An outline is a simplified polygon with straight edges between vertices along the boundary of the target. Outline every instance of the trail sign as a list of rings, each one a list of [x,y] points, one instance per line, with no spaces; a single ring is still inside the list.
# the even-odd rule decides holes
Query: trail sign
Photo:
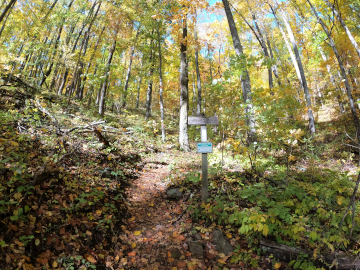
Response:
[[[197,153],[212,153],[212,143],[211,143],[205,142],[207,143],[197,143]]]
[[[194,117],[188,117],[188,125],[201,125],[199,126],[206,125],[218,125],[219,123],[218,117],[205,117],[198,116]]]
[[[208,168],[207,153],[212,153],[212,143],[207,142],[207,129],[206,125],[218,125],[219,121],[217,116],[213,117],[207,117],[197,116],[195,117],[188,117],[188,125],[200,125],[201,127],[201,143],[197,143],[197,151],[198,153],[202,153],[202,202],[206,202],[208,198]]]

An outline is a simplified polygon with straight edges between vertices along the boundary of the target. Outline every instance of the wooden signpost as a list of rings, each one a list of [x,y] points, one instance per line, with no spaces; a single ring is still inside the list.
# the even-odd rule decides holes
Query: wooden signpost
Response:
[[[197,151],[198,153],[202,153],[202,202],[206,202],[208,198],[208,166],[207,155],[208,153],[212,153],[212,143],[208,142],[207,141],[207,129],[206,125],[218,125],[219,123],[218,117],[203,117],[200,116],[196,117],[188,117],[188,125],[200,125],[201,127],[201,143],[197,143]]]

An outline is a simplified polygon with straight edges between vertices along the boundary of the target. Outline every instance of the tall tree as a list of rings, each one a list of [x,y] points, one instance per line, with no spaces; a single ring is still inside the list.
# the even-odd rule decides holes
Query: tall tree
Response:
[[[137,80],[138,80],[137,95],[136,99],[136,103],[135,108],[138,109],[139,107],[140,94],[140,90],[142,78],[142,74],[143,62],[143,57],[144,57],[142,54],[141,58],[140,69],[139,73],[140,73]]]
[[[11,9],[14,4],[15,6],[15,4],[17,0],[10,0],[8,4],[7,2],[7,4],[3,10],[3,11],[0,15],[0,24],[4,18],[9,10]]]
[[[351,88],[342,59],[338,51],[334,41],[328,28],[323,21],[319,16],[315,8],[312,4],[310,0],[307,0],[307,1],[311,8],[319,24],[320,24],[328,38],[329,42],[329,44],[331,47],[335,55],[339,65],[341,73],[342,78],[344,82],[347,94],[349,101],[350,107],[352,114],[354,124],[356,128],[356,136],[359,144],[360,142],[360,125],[359,120],[355,106]]]
[[[151,109],[152,93],[153,83],[152,76],[154,68],[154,54],[152,46],[153,42],[152,38],[153,32],[152,30],[152,33],[150,43],[150,57],[149,61],[150,65],[149,72],[149,78],[147,90],[146,99],[146,110],[145,119],[148,120],[151,115]]]
[[[108,83],[109,75],[110,71],[110,67],[113,57],[115,51],[116,43],[116,35],[114,40],[109,52],[108,59],[106,64],[105,73],[105,79],[102,85],[100,97],[99,108],[99,114],[102,116],[104,116],[105,108],[105,100],[106,90]]]
[[[240,78],[241,82],[243,97],[243,101],[246,105],[245,110],[246,123],[249,129],[247,139],[248,143],[252,143],[255,139],[255,118],[253,110],[252,98],[251,93],[251,87],[249,74],[247,69],[245,61],[241,60],[242,62],[242,69]],[[225,12],[227,19],[233,42],[236,54],[239,59],[242,59],[244,56],[242,45],[240,41],[237,29],[233,17],[228,0],[222,0],[224,6]]]
[[[125,107],[126,105],[127,94],[129,82],[131,74],[132,61],[133,59],[135,48],[135,44],[137,41],[138,36],[140,32],[140,27],[142,26],[139,26],[136,35],[135,40],[133,45],[130,49],[130,56],[128,68],[126,74],[125,82],[124,85],[123,96],[122,105],[120,106]]]
[[[295,58],[299,73],[300,73],[300,78],[301,78],[300,82],[302,86],[304,93],[308,110],[309,125],[308,127],[311,134],[315,134],[315,120],[313,114],[311,100],[311,98],[303,66],[300,56],[300,55],[294,35],[286,15],[283,10],[279,7],[279,11],[285,25],[290,41],[292,45],[293,51],[295,54]],[[273,12],[277,20],[277,18],[274,9]]]
[[[158,41],[159,61],[159,92],[160,104],[161,122],[162,140],[164,143],[166,138],[165,135],[165,129],[164,116],[165,118],[164,112],[163,93],[163,87],[162,68],[162,61],[161,44],[160,27],[160,23],[159,21],[157,31],[158,37]]]
[[[344,29],[349,38],[357,53],[359,58],[360,58],[360,50],[359,46],[356,41],[353,35],[345,23],[340,13],[341,12],[338,12],[335,6],[335,4],[329,4],[331,3],[327,0],[324,0],[324,1],[331,9],[337,18]]]
[[[179,131],[179,142],[181,149],[186,152],[190,151],[189,141],[188,134],[188,128],[187,124],[188,118],[188,81],[189,83],[188,75],[188,71],[187,48],[187,22],[186,17],[183,19],[182,32],[182,38],[180,48],[180,108]],[[183,15],[186,16],[188,15]]]
[[[201,112],[201,104],[202,100],[201,93],[201,79],[199,65],[199,55],[198,50],[199,52],[199,46],[197,36],[197,32],[196,23],[194,28],[195,46],[195,58],[196,76],[197,94],[197,115],[200,116]]]

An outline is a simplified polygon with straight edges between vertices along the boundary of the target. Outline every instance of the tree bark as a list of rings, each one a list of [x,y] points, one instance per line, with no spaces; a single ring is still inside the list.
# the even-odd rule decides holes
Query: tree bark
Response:
[[[338,104],[339,102],[340,113],[343,114],[345,113],[344,106],[342,102],[340,97],[341,93],[341,90],[337,84],[336,85],[335,79],[331,72],[331,67],[330,65],[326,65],[327,71],[329,75],[330,81],[331,82],[338,93],[337,94]],[[324,62],[328,61],[327,60],[327,58],[321,47],[319,47],[319,51]]]
[[[301,80],[300,82],[304,91],[306,101],[308,109],[309,125],[309,129],[311,134],[315,134],[316,130],[315,129],[315,122],[312,109],[311,98],[308,87],[306,79],[304,70],[300,56],[296,42],[291,27],[283,10],[279,9],[281,15],[283,19],[285,26],[287,30],[290,41],[292,44],[293,50],[295,54],[295,58],[299,71]],[[277,18],[274,12],[276,20]]]
[[[123,107],[123,109],[126,105],[127,94],[129,82],[130,81],[131,71],[132,61],[134,54],[135,48],[135,44],[131,47],[130,52],[130,56],[128,68],[127,70],[123,93],[123,98],[121,107]],[[139,26],[139,27],[136,34],[135,39],[135,43],[136,43],[138,36],[140,32],[140,27],[142,26]]]
[[[15,6],[15,4],[17,0],[10,0],[10,1],[5,7],[3,11],[0,16],[0,24],[4,18],[5,17],[7,13],[14,4]]]
[[[146,109],[145,120],[148,120],[151,115],[151,109],[152,91],[153,84],[152,80],[153,68],[154,70],[153,61],[153,55],[154,53],[152,48],[153,40],[151,40],[150,43],[150,48],[151,50],[149,62],[151,66],[150,65],[149,74],[149,78],[147,91],[146,100]],[[152,33],[153,35],[153,30]]]
[[[165,132],[164,113],[163,92],[163,87],[162,68],[162,62],[161,45],[160,26],[160,22],[157,29],[158,38],[158,42],[159,60],[159,92],[161,120],[162,140],[163,143],[165,143],[166,135],[165,137]]]
[[[142,55],[141,60],[140,73],[138,77],[138,86],[137,93],[136,102],[136,106],[135,106],[137,110],[139,107],[140,91],[140,90],[142,78],[142,74],[143,62],[143,57]]]
[[[279,77],[278,71],[277,64],[273,64],[271,68],[272,68],[273,73],[277,80],[279,86],[281,86],[281,81]],[[270,56],[273,61],[275,60],[272,50],[272,49],[269,37],[267,35],[267,45],[269,49]]]
[[[250,10],[252,15],[256,30],[252,27],[252,26],[246,19],[238,10],[234,8],[232,4],[230,4],[233,8],[242,18],[252,31],[259,43],[264,53],[265,58],[270,58],[270,56],[268,50],[267,45],[265,41],[261,31],[258,25],[257,20],[257,19],[254,13]],[[273,87],[272,68],[270,67],[268,67],[268,78],[270,94],[273,95],[274,95],[273,90],[272,92]]]
[[[71,53],[72,54],[75,52],[77,45],[78,42],[86,25],[87,25],[89,17],[91,16],[92,12],[95,7],[96,2],[95,2],[90,11],[89,14],[85,19],[74,43],[72,48]],[[59,86],[58,94],[61,95],[65,86],[68,74],[69,74],[69,70],[68,66],[65,70],[60,87]],[[68,45],[70,41],[71,35],[75,28],[75,25],[77,24],[74,24],[72,29],[71,29],[69,34],[66,40],[66,45]],[[71,89],[68,90],[71,92]],[[101,4],[102,3],[98,4],[101,5]],[[93,22],[92,20],[91,24]]]
[[[187,22],[186,17],[183,20],[183,32],[180,50],[180,108],[179,131],[179,142],[181,149],[185,151],[185,152],[189,152],[190,150],[188,135],[188,128],[187,124],[188,116],[188,81],[189,83],[188,74],[187,49]]]
[[[197,33],[196,24],[195,26],[195,34],[194,32],[195,40],[195,62],[196,72],[197,90],[197,115],[200,116],[201,112],[201,103],[202,99],[201,94],[201,79],[199,66],[198,51],[199,51],[197,41]]]
[[[345,23],[340,14],[336,9],[334,3],[332,6],[328,0],[324,0],[325,2],[331,9],[337,18],[344,29],[350,40],[356,51],[359,58],[360,58],[360,50],[359,46],[356,41],[354,37]]]
[[[243,95],[243,100],[246,105],[245,110],[245,115],[246,123],[249,129],[248,132],[247,141],[249,144],[255,141],[255,118],[254,114],[252,110],[253,107],[252,102],[251,91],[251,87],[249,75],[247,70],[245,61],[244,60],[242,69],[242,73],[240,77]],[[243,49],[239,38],[237,29],[230,8],[228,0],[222,0],[224,7],[234,46],[237,57],[244,57]]]
[[[81,85],[81,93],[85,92],[84,91],[85,84],[87,79],[87,75],[89,72],[91,65],[92,61],[94,57],[103,33],[105,29],[105,26],[104,26],[95,45],[93,52],[88,63],[88,64],[85,75],[83,79],[83,81]],[[96,73],[97,65],[94,72],[94,76]]]
[[[310,0],[307,0],[320,25],[321,25],[328,38],[329,42],[330,45],[336,57],[339,64],[340,69],[342,78],[343,78],[345,86],[349,101],[350,107],[352,113],[353,119],[356,129],[356,136],[359,143],[360,141],[360,128],[359,119],[356,110],[349,81],[347,77],[345,68],[343,62],[339,53],[335,45],[335,43],[327,27],[323,21],[318,15],[315,9]]]
[[[105,80],[102,86],[100,97],[99,108],[99,114],[102,116],[104,116],[105,108],[105,99],[106,89],[108,82],[110,70],[110,65],[112,61],[112,60],[116,45],[116,40],[114,40],[109,52],[109,54],[106,66]]]
[[[6,14],[6,17],[0,30],[0,38],[1,36],[1,35],[5,27],[7,21],[10,15],[12,10],[13,10],[12,7],[13,8],[15,4],[11,7],[11,10]]]
[[[60,26],[57,38],[55,42],[53,56],[52,54],[50,62],[51,61],[50,65],[48,69],[43,75],[42,79],[40,83],[40,86],[42,86],[45,82],[47,78],[50,74],[52,70],[54,62],[54,60],[58,47],[61,35],[63,28],[63,24],[60,25],[62,26]]]

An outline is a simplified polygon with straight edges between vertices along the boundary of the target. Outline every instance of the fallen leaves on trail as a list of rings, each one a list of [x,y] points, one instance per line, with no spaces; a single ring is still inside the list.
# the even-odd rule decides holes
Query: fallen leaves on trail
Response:
[[[2,218],[0,225],[0,246],[3,256],[0,260],[0,269],[12,269],[21,267],[21,262],[24,269],[59,267],[71,262],[81,266],[86,259],[88,265],[105,265],[105,259],[120,256],[120,249],[123,244],[118,237],[126,210],[125,179],[129,180],[138,176],[137,168],[140,157],[117,143],[113,143],[111,153],[100,145],[90,144],[91,140],[85,135],[75,136],[71,134],[64,136],[57,136],[50,121],[30,105],[19,111],[13,111],[11,117],[0,119],[0,214]],[[43,101],[41,106],[51,106]],[[83,149],[84,144],[89,146]],[[108,159],[109,153],[112,158]]]

